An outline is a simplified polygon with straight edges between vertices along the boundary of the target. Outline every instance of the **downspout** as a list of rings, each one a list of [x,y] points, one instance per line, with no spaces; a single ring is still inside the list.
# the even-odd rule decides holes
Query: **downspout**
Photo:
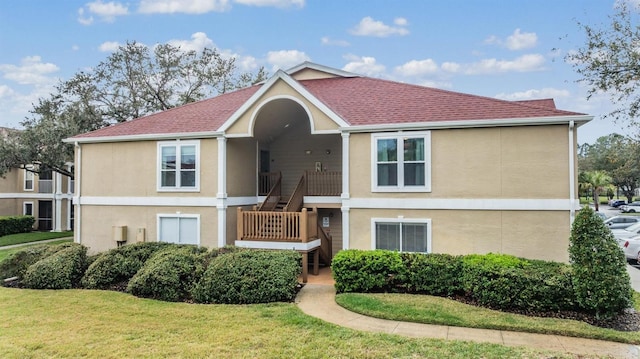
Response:
[[[342,139],[342,189],[341,200],[342,204],[341,208],[342,216],[342,231],[343,243],[342,250],[350,249],[350,190],[349,186],[350,176],[349,172],[350,168],[349,158],[350,154],[350,143],[349,141],[350,133],[346,132],[342,132]]]
[[[572,224],[575,217],[575,207],[576,203],[575,192],[575,145],[574,141],[575,123],[572,119],[569,123],[569,173],[570,207],[570,223]]]
[[[77,141],[75,143],[75,147],[77,150],[77,158],[75,172],[75,182],[74,180],[75,190],[74,201],[76,208],[74,212],[74,232],[75,242],[80,244],[82,243],[81,236],[81,232],[82,228],[81,223],[81,184],[82,154],[81,147]]]

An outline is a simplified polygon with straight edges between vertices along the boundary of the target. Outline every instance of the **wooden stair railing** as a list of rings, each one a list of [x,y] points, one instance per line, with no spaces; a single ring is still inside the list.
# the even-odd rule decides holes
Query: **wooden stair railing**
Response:
[[[280,200],[281,196],[281,184],[282,178],[281,173],[278,173],[276,180],[266,197],[262,204],[258,207],[257,211],[272,211],[277,205]]]
[[[306,176],[303,175],[297,185],[291,197],[285,206],[283,211],[288,212],[299,212],[302,208],[304,200],[305,190]]]

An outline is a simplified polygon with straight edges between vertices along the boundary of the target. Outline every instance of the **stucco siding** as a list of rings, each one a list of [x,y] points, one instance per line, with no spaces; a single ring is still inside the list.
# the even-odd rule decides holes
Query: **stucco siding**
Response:
[[[144,227],[146,234],[145,242],[158,242],[158,233],[157,229],[158,223],[157,214],[173,214],[177,213],[193,215],[191,214],[200,214],[200,245],[209,248],[217,247],[217,209],[213,207],[162,207],[140,206],[91,206],[83,205],[81,209],[81,219],[82,227],[81,231],[76,231],[76,242],[79,234],[81,243],[89,248],[90,253],[97,253],[118,247],[112,236],[112,226],[127,226],[127,244],[135,243],[138,229]]]
[[[317,79],[332,78],[337,76],[335,75],[321,71],[307,68],[297,72],[291,76],[295,79],[299,81],[304,80],[313,79]]]
[[[556,199],[569,198],[569,160],[568,128],[559,124],[550,126],[531,126],[496,128],[431,130],[431,192],[415,193],[371,192],[372,173],[371,134],[351,134],[350,139],[350,192],[352,197],[391,198],[454,198],[477,199],[489,198],[514,199]]]
[[[257,188],[257,145],[255,139],[227,139],[227,169],[226,173],[227,183],[227,192],[229,197],[238,196],[255,196]]]
[[[432,252],[459,255],[478,253],[502,253],[536,259],[568,262],[568,240],[570,233],[569,212],[551,211],[494,211],[420,210],[370,209],[350,209],[350,247],[354,249],[372,249],[374,245],[371,230],[371,218],[397,219],[399,215],[406,219],[432,219]]]
[[[215,196],[217,189],[217,141],[213,139],[204,139],[200,141],[200,192],[159,192],[157,188],[158,163],[157,154],[158,141],[150,141],[82,144],[81,183],[82,187],[80,192],[82,196],[130,196],[134,197],[155,196],[174,196],[178,193],[182,196],[189,197],[206,196]]]

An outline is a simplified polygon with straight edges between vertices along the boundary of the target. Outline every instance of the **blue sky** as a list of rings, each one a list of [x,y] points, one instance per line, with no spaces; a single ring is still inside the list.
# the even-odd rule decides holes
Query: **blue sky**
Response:
[[[587,101],[585,87],[575,82],[577,76],[571,66],[564,61],[564,56],[584,43],[584,36],[576,22],[594,25],[605,24],[616,0],[521,0],[515,1],[493,0],[406,1],[366,0],[170,0],[89,1],[0,0],[0,126],[17,128],[39,97],[47,97],[54,84],[103,61],[115,47],[128,41],[136,41],[150,46],[168,42],[191,49],[214,47],[227,56],[235,56],[242,71],[255,71],[262,65],[272,74],[279,68],[286,69],[307,60],[328,66],[375,77],[497,98],[515,100],[553,97],[558,108],[595,115],[595,120],[579,129],[579,143],[592,142],[600,136],[615,132],[624,133],[625,124],[601,119],[601,115],[612,110],[608,96],[602,95]]]

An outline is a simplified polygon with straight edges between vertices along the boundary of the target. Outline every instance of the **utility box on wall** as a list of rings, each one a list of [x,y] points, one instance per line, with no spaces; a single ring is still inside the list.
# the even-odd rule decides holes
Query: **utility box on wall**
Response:
[[[113,226],[112,229],[112,237],[114,241],[118,243],[118,245],[122,244],[127,241],[127,226]]]
[[[136,237],[136,241],[139,242],[145,242],[146,238],[146,229],[144,228],[138,228],[137,230]]]

